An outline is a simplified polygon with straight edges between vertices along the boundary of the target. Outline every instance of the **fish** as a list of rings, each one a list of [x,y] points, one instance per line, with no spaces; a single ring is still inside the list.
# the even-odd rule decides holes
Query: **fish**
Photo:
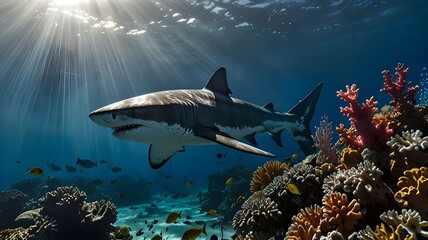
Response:
[[[188,220],[186,220],[182,222],[184,223],[182,224],[190,225],[192,223]]]
[[[217,215],[217,210],[213,209],[212,209],[208,211],[207,214],[209,216],[213,216]]]
[[[145,224],[148,224],[148,222],[149,221],[145,220]]]
[[[223,157],[223,154],[221,153],[217,153],[216,156],[219,160],[220,159]]]
[[[288,183],[287,186],[288,190],[293,194],[297,195],[301,195],[302,193],[301,191],[296,184],[290,183]]]
[[[77,171],[76,168],[73,167],[66,164],[66,171],[70,173],[75,173]]]
[[[168,226],[165,230],[166,233],[169,229],[169,228]]]
[[[206,224],[205,221],[201,220],[197,220],[196,222],[195,220],[195,224],[202,225],[202,224]]]
[[[238,196],[238,197],[235,202],[236,204],[240,204],[244,202],[245,200],[245,196],[242,195]]]
[[[111,184],[115,184],[119,181],[116,179],[112,180],[111,179]]]
[[[206,226],[205,224],[201,227],[191,227],[185,230],[185,231],[181,239],[184,240],[194,240],[200,235],[203,233],[203,234],[207,235],[205,228]]]
[[[155,226],[153,224],[149,226],[148,231],[149,231]]]
[[[85,159],[81,159],[78,157],[77,156],[76,164],[81,166],[85,168],[90,168],[97,167],[97,163],[90,160]]]
[[[128,236],[129,234],[130,228],[125,226],[123,226],[119,228],[118,232],[119,236]]]
[[[163,176],[167,179],[170,179],[172,176],[167,175]]]
[[[233,183],[234,179],[232,177],[226,180],[226,185],[229,185]]]
[[[162,231],[160,235],[159,234],[154,236],[154,238],[153,236],[151,240],[162,240]]]
[[[159,221],[155,219],[154,221],[153,219],[153,224],[157,224]]]
[[[136,233],[136,236],[140,236],[144,234],[143,228],[139,229]]]
[[[103,180],[102,180],[98,178],[97,179],[93,179],[92,182],[93,183],[96,185],[99,185],[103,183]]]
[[[285,159],[284,158],[284,162],[285,162],[289,161],[293,159],[297,159],[298,158],[298,154],[296,153],[293,154],[289,157]]]
[[[27,169],[27,173],[32,175],[35,176],[43,176],[44,172],[42,171],[44,170],[39,167],[34,167],[30,169]]]
[[[188,188],[193,187],[194,183],[193,181],[189,181],[185,183],[185,186]]]
[[[122,171],[123,170],[119,167],[114,167],[110,170],[115,173]]]
[[[225,68],[221,66],[212,76],[203,89],[170,90],[145,94],[110,104],[90,112],[89,117],[92,121],[101,126],[112,129],[112,135],[120,139],[129,141],[149,143],[148,161],[152,169],[158,169],[162,167],[172,158],[175,153],[185,151],[184,146],[191,145],[218,144],[240,151],[272,158],[277,157],[271,153],[258,148],[255,135],[259,133],[269,133],[276,144],[282,147],[281,136],[282,131],[286,129],[292,134],[302,151],[307,155],[315,153],[316,149],[311,148],[313,141],[311,135],[310,124],[323,84],[319,83],[304,99],[300,101],[286,113],[276,111],[272,103],[260,106],[230,96],[232,92],[228,85]],[[250,144],[237,140],[244,137]]]
[[[46,166],[47,166],[53,171],[61,171],[62,169],[60,166],[56,165],[53,163],[49,164],[46,164]]]
[[[187,215],[186,218],[186,220],[190,220],[191,218],[191,216]]]
[[[21,161],[16,161],[16,163],[21,164]]]
[[[119,197],[121,198],[125,198],[125,195],[122,193],[121,192]]]
[[[105,160],[100,160],[99,162],[102,164],[107,164],[107,161]]]
[[[181,212],[171,212],[168,216],[166,220],[166,223],[173,223],[179,218],[181,218]]]

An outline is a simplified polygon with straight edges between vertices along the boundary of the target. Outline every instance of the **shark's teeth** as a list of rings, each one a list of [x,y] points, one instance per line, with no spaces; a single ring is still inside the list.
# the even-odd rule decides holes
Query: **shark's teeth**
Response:
[[[143,125],[135,124],[131,124],[127,125],[124,125],[116,127],[113,128],[113,130],[115,133],[129,130],[142,126]]]

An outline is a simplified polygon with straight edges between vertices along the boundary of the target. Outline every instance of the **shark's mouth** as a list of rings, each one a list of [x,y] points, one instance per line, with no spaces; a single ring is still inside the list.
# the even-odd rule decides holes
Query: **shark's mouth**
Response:
[[[130,125],[125,125],[112,128],[113,130],[113,134],[115,134],[123,132],[132,130],[142,126],[144,125],[136,124],[128,124]]]

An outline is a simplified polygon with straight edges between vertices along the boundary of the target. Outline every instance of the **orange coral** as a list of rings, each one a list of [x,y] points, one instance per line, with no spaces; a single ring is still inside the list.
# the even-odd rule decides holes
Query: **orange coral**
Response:
[[[323,233],[327,232],[328,225],[326,221],[323,217],[323,210],[320,206],[316,205],[311,206],[301,210],[297,216],[293,216],[292,221],[293,219],[293,224],[289,228],[287,233],[285,239],[292,240],[290,239],[299,240],[309,240],[313,239],[313,237],[318,231]]]
[[[262,187],[267,185],[272,181],[274,177],[281,175],[282,175],[287,166],[287,164],[279,162],[280,161],[267,161],[263,166],[256,168],[258,169],[254,172],[252,180],[250,184],[250,188],[251,192],[254,192],[262,189]]]
[[[404,175],[399,178],[397,185],[400,189],[395,195],[395,200],[402,206],[406,208],[410,208],[416,210],[420,213],[422,218],[428,218],[428,210],[426,206],[426,202],[428,201],[428,168],[424,167],[419,168],[412,168],[414,169],[404,171]]]
[[[359,213],[360,205],[354,198],[351,202],[348,202],[347,195],[335,192],[333,192],[326,195],[323,200],[323,206],[324,212],[323,216],[327,219],[328,223],[335,227],[337,231],[341,233],[346,237],[354,231],[358,220],[362,217],[362,213],[360,211]]]
[[[353,167],[356,167],[358,163],[359,163],[363,160],[361,155],[360,152],[348,146],[341,151],[341,157],[340,161],[342,168],[347,169],[349,169]]]

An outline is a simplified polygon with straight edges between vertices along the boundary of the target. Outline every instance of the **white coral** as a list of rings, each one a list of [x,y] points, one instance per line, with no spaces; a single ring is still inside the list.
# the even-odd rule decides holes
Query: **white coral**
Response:
[[[389,225],[396,227],[401,224],[404,229],[411,234],[412,237],[416,237],[420,235],[424,237],[428,237],[428,231],[424,230],[428,227],[428,221],[422,221],[420,215],[417,211],[409,209],[402,209],[402,213],[400,216],[397,211],[393,210],[383,213],[380,217],[383,221]]]
[[[428,149],[428,136],[426,136],[422,138],[423,133],[419,130],[412,130],[410,131],[403,131],[401,136],[397,134],[388,141],[387,144],[389,146],[393,149],[395,148],[399,150],[399,152],[410,151],[418,151],[421,149],[423,150]]]

